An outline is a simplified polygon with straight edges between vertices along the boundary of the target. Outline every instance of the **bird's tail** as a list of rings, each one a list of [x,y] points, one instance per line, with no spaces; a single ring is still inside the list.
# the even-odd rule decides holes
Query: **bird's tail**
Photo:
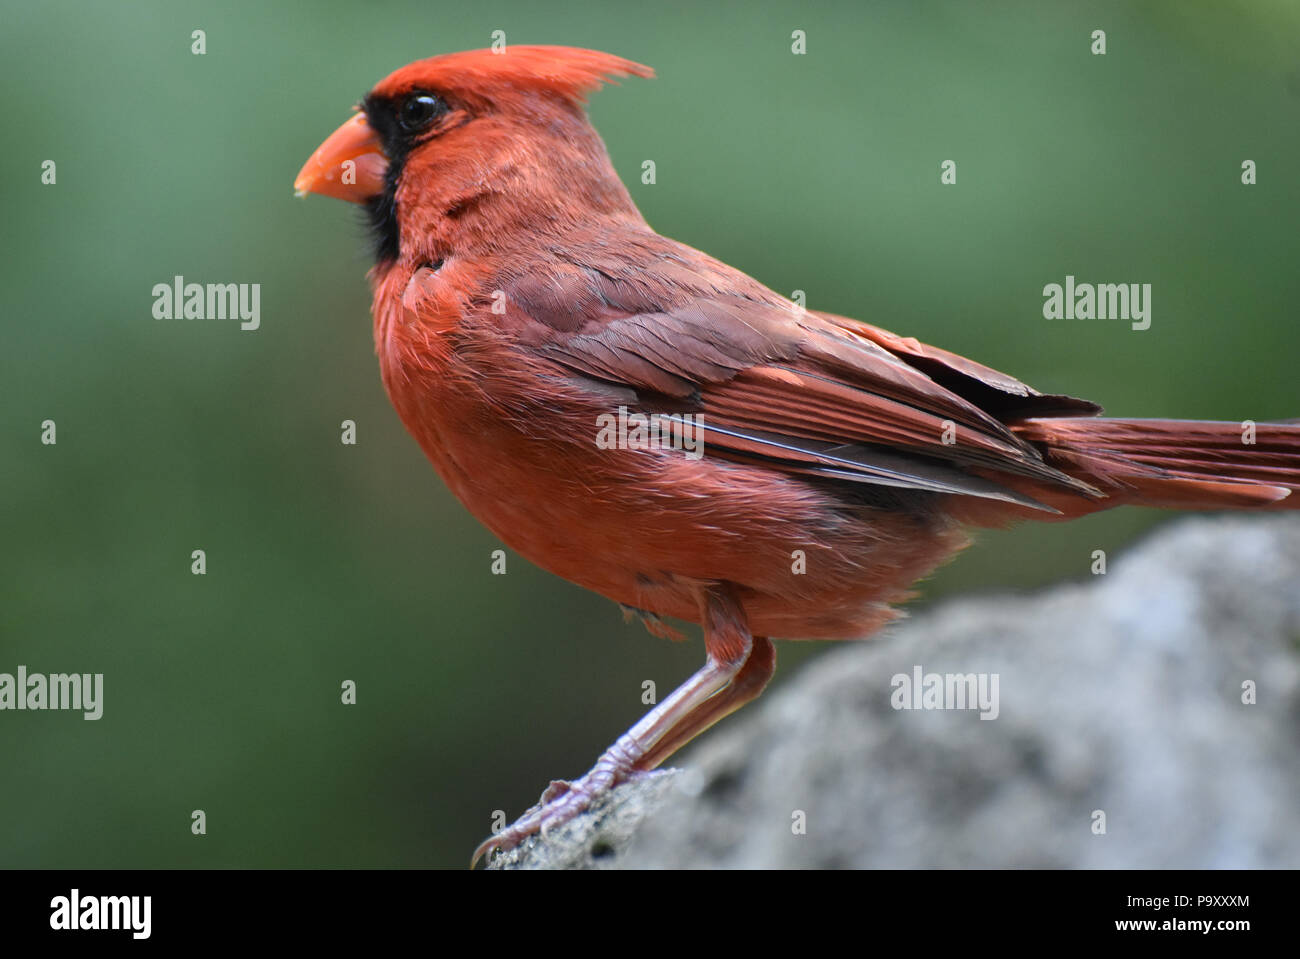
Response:
[[[1105,498],[1090,505],[1080,500],[1077,507],[1061,509],[1070,516],[1124,504],[1186,509],[1300,509],[1300,420],[1271,423],[1057,417],[1024,419],[1010,425],[1014,433],[1037,446],[1049,464],[1099,489]]]

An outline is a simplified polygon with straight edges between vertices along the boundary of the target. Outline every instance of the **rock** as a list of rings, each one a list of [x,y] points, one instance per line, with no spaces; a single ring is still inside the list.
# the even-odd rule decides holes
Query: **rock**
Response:
[[[791,682],[705,736],[677,772],[623,785],[595,809],[544,839],[535,839],[493,864],[498,868],[1004,867],[1293,868],[1300,866],[1300,517],[1280,514],[1246,518],[1199,518],[1166,528],[1112,563],[1108,574],[1032,596],[954,601],[888,629],[878,641],[835,647]],[[996,718],[985,720],[973,709],[895,709],[899,676],[912,678],[921,673],[986,674],[988,693],[996,676]]]

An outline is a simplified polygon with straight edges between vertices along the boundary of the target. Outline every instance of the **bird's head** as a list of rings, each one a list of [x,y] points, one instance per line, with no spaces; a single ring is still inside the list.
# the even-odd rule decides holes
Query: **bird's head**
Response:
[[[585,97],[616,76],[654,76],[649,67],[602,52],[560,46],[508,46],[497,52],[479,49],[412,62],[378,83],[357,107],[357,112],[323,142],[301,170],[294,184],[297,194],[317,193],[365,205],[375,234],[380,264],[406,256],[442,255],[433,247],[485,241],[500,234],[502,224],[542,231],[586,215],[640,216],[612,168],[602,141],[585,118]]]

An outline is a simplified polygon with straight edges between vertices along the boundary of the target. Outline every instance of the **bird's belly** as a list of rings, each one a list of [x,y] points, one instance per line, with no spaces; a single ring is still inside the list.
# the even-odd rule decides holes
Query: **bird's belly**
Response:
[[[524,433],[489,411],[466,408],[464,397],[448,399],[437,415],[428,404],[407,424],[454,495],[513,551],[547,570],[623,605],[697,623],[700,586],[725,580],[738,586],[754,634],[789,638],[847,638],[868,635],[893,616],[886,604],[904,599],[911,584],[965,544],[965,535],[941,513],[874,509],[847,502],[832,491],[768,468],[705,456],[694,460],[678,450],[607,450],[596,447],[594,417],[589,438],[534,431]]]

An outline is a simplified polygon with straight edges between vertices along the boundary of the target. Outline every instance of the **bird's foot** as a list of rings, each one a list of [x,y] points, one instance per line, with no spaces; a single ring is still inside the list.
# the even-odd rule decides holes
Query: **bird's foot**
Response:
[[[559,780],[552,781],[540,798],[539,802],[515,822],[499,831],[479,845],[472,856],[471,869],[484,855],[490,859],[494,851],[507,852],[534,834],[546,835],[553,829],[570,821],[589,808],[594,801],[607,793],[615,786],[642,774],[634,769],[634,759],[617,744],[600,758],[594,767],[581,778],[571,782]]]
[[[620,605],[625,623],[630,623],[632,619],[639,617],[649,632],[656,637],[677,641],[682,641],[686,638],[681,632],[668,625],[656,613],[621,604]]]

